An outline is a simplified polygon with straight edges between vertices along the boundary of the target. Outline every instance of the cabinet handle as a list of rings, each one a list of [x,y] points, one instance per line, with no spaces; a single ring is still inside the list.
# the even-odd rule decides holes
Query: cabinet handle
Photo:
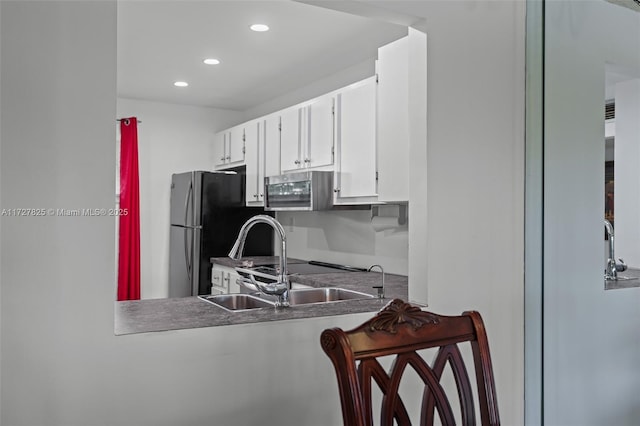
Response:
[[[232,158],[229,156],[227,156],[226,159],[229,160]]]
[[[333,192],[337,193],[341,191],[339,190],[341,189],[337,188],[333,190],[335,191]]]
[[[225,160],[225,157],[221,157],[220,160],[223,161]]]
[[[260,198],[263,198],[263,194],[260,194]]]
[[[303,161],[306,163],[310,163],[311,161],[311,160],[307,158]]]
[[[229,282],[230,278],[230,276],[228,276],[224,278],[225,283],[226,282]]]
[[[295,160],[294,163],[294,164],[299,165],[300,163],[300,161],[299,160]]]
[[[254,196],[253,194],[254,198],[258,198],[258,194],[254,194]]]

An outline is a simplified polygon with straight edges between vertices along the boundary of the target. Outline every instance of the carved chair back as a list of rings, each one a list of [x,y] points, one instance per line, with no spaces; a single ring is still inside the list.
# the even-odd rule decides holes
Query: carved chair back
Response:
[[[455,416],[450,399],[441,382],[442,374],[448,362],[450,366],[457,390],[451,396],[458,399],[460,408],[459,417],[462,425],[477,425],[472,388],[463,357],[459,348],[458,343],[469,342],[473,356],[481,425],[500,425],[494,381],[486,331],[480,314],[474,311],[465,312],[460,316],[442,316],[422,310],[395,298],[390,302],[373,318],[349,332],[336,328],[324,330],[321,336],[322,348],[332,361],[337,376],[344,426],[373,426],[372,381],[376,383],[382,395],[379,425],[384,426],[398,425],[403,426],[411,424],[409,413],[399,393],[400,384],[408,366],[412,367],[423,383],[419,425],[433,426],[436,410],[443,426],[455,425]],[[435,359],[429,365],[418,351],[436,347]],[[392,366],[387,373],[378,358],[390,356],[395,356]]]

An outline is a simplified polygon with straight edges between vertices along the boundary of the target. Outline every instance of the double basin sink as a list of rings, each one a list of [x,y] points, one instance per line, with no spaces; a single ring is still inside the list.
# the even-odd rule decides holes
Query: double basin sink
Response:
[[[289,301],[291,306],[321,303],[327,303],[348,300],[352,300],[373,298],[372,295],[351,290],[334,287],[326,288],[309,288],[293,289],[289,291]],[[226,310],[235,312],[263,308],[272,308],[276,305],[273,301],[260,297],[249,294],[239,293],[233,294],[226,294],[206,296],[199,296],[200,299],[218,306]]]

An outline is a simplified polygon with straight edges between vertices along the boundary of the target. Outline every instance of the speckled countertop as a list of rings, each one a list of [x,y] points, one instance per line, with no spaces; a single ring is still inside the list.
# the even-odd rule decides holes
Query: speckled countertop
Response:
[[[633,288],[640,287],[640,269],[629,268],[629,269],[623,272],[618,273],[618,276],[636,278],[631,280],[605,280],[605,290],[623,289],[628,288]]]
[[[385,273],[385,300],[375,298],[293,306],[286,308],[265,308],[236,312],[231,312],[195,297],[164,299],[151,299],[136,301],[116,302],[115,331],[116,335],[183,329],[308,318],[378,311],[392,298],[408,299],[408,280],[406,276]],[[314,287],[339,287],[376,295],[375,285],[379,285],[381,278],[379,272],[340,272],[323,274],[295,275],[290,277],[292,282]],[[277,257],[263,257],[261,258],[249,258],[256,266],[277,263]],[[240,263],[230,259],[222,258],[217,263],[226,266],[233,267]],[[293,263],[305,262],[297,259],[287,260]]]
[[[241,261],[234,260],[228,257],[214,257],[210,258],[210,262],[229,267],[233,268],[237,266],[241,266],[243,262],[253,262],[253,266],[273,265],[279,263],[279,257],[275,256],[256,256],[254,257],[249,256],[243,257]],[[289,264],[302,263],[306,263],[306,261],[299,259],[286,257]]]

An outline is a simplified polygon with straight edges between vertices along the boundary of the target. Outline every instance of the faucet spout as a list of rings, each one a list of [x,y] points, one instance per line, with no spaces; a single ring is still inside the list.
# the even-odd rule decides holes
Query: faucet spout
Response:
[[[381,273],[381,285],[379,286],[373,286],[373,288],[376,288],[378,292],[377,293],[378,298],[383,299],[384,299],[385,295],[384,291],[385,283],[385,275],[384,270],[382,266],[378,264],[375,264],[368,268],[369,273],[374,268],[379,268]]]
[[[266,294],[278,296],[278,306],[289,306],[289,298],[290,284],[288,276],[286,240],[286,234],[282,225],[273,217],[266,215],[256,215],[247,220],[240,230],[236,241],[228,255],[231,259],[238,260],[242,258],[245,242],[248,234],[252,227],[259,223],[264,223],[270,225],[280,237],[281,245],[281,251],[279,261],[278,280],[274,283],[264,283],[255,279],[252,274],[250,281],[251,287],[255,287],[262,292]]]

